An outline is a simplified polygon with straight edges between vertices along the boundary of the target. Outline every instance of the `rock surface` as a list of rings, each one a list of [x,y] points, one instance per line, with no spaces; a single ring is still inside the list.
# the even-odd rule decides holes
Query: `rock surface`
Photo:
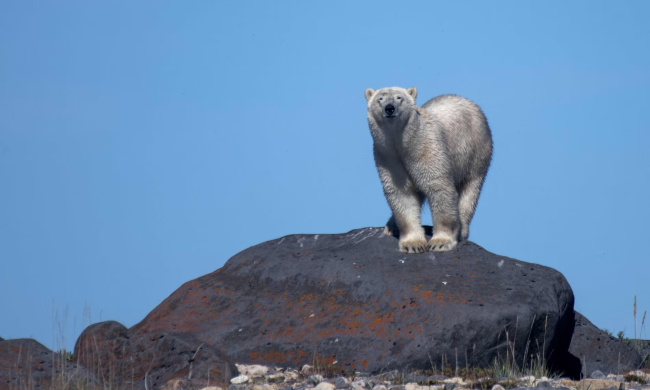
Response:
[[[143,348],[165,334],[196,339],[184,343],[188,351],[201,342],[218,347],[235,362],[250,364],[272,364],[287,367],[294,367],[317,360],[324,364],[336,364],[344,369],[377,372],[392,369],[440,367],[441,361],[450,366],[457,358],[460,366],[486,367],[492,364],[497,356],[505,356],[507,339],[514,346],[515,356],[543,354],[554,359],[550,363],[560,367],[564,362],[573,330],[573,292],[562,274],[550,268],[493,254],[468,241],[451,252],[406,255],[397,251],[397,239],[383,236],[381,228],[364,228],[342,234],[320,235],[294,235],[256,245],[234,256],[219,270],[184,284],[156,308],[141,322],[128,331],[132,342],[135,338]]]
[[[231,376],[237,373],[235,365],[218,349],[195,338],[191,335],[171,332],[154,332],[146,334],[134,334],[122,325],[113,321],[109,321],[91,325],[83,331],[76,343],[73,357],[74,361],[88,368],[102,378],[115,378],[120,383],[130,385],[132,381],[135,387],[143,389],[146,376],[150,389],[158,388],[173,379],[192,379],[196,381],[207,381],[209,376],[213,383],[227,383]]]
[[[93,384],[97,383],[95,377],[85,369],[72,362],[68,361],[33,339],[14,339],[12,340],[0,340],[0,389],[48,389],[52,387],[52,380],[71,381]]]
[[[630,346],[624,343],[618,339],[608,335],[594,325],[586,318],[579,313],[575,311],[575,326],[572,340],[570,345],[569,352],[574,356],[579,359],[579,366],[582,365],[580,369],[584,377],[589,377],[591,372],[598,371],[607,374],[613,373],[614,374],[625,372],[639,368],[642,362],[641,355]],[[619,353],[620,355],[620,365],[619,362]],[[573,366],[572,370],[577,369]]]

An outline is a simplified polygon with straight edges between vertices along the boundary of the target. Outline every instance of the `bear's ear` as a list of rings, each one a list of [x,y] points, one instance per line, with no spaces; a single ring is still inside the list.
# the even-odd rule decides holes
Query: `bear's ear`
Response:
[[[370,99],[374,94],[376,91],[370,88],[365,90],[365,96],[367,100],[371,100]]]
[[[415,101],[417,97],[417,89],[414,87],[412,87],[407,89],[407,92]]]

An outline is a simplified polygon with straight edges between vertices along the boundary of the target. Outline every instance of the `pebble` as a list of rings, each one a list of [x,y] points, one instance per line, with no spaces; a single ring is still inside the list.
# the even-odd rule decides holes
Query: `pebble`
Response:
[[[323,381],[324,379],[322,375],[321,375],[315,374],[317,375],[312,375],[308,377],[307,382],[311,384],[316,385]]]
[[[333,390],[337,387],[333,384],[328,382],[320,382],[315,388],[315,390]]]
[[[246,375],[240,375],[236,377],[231,379],[230,382],[233,384],[240,384],[245,383],[249,381],[249,377]]]
[[[522,381],[531,382],[531,383],[535,381],[535,376],[525,376],[521,378]]]
[[[248,376],[250,378],[255,378],[262,377],[266,375],[269,369],[268,367],[260,365],[245,365],[235,364],[240,374]]]
[[[299,375],[296,371],[290,370],[284,371],[285,381],[297,381],[299,377]]]
[[[444,383],[452,383],[456,384],[465,385],[465,383],[462,378],[458,377],[454,377],[447,379],[443,380]]]
[[[350,385],[353,389],[358,390],[365,389],[366,385],[366,382],[363,380],[357,380],[352,382],[351,381]]]
[[[337,377],[334,382],[335,385],[337,389],[341,389],[349,387],[348,386],[350,381],[347,378],[343,377]]]

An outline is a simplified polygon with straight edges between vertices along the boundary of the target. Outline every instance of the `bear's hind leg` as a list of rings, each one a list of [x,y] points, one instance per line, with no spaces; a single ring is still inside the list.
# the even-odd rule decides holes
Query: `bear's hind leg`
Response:
[[[388,221],[385,226],[383,234],[387,236],[399,237],[399,230],[395,221],[395,219],[394,215],[391,215],[390,219]]]
[[[457,245],[461,228],[458,206],[458,194],[453,184],[445,181],[440,181],[435,183],[427,192],[427,197],[429,201],[433,219],[433,234],[427,245],[427,251],[448,251],[454,249]]]
[[[459,202],[459,210],[461,222],[461,238],[463,241],[468,239],[469,233],[469,226],[475,212],[478,200],[484,180],[484,176],[480,178],[473,178],[466,183],[460,191]]]

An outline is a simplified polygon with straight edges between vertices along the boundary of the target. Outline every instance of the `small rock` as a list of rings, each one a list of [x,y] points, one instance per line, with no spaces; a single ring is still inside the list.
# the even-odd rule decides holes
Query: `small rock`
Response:
[[[600,390],[609,389],[615,387],[616,390],[621,389],[621,385],[625,385],[620,383],[602,379],[584,379],[579,382],[578,390]]]
[[[535,380],[535,376],[531,376],[533,375],[529,376],[525,376],[520,378],[521,381],[526,382],[533,383]]]
[[[388,390],[405,390],[405,386],[401,385],[393,385],[388,387]]]
[[[337,387],[333,384],[328,382],[320,382],[315,388],[315,390],[333,390]]]
[[[297,381],[299,377],[299,375],[297,371],[293,370],[287,370],[284,372],[285,380],[286,381]]]
[[[214,386],[208,386],[210,387],[205,387],[199,390],[224,390],[220,387]]]
[[[236,377],[231,379],[230,382],[233,384],[240,384],[245,383],[249,381],[249,377],[246,375],[240,375]]]
[[[250,390],[250,386],[245,384],[230,384],[227,390]]]
[[[492,390],[505,390],[504,387],[498,384],[495,384],[492,388]]]
[[[366,382],[363,380],[357,380],[352,382],[351,381],[350,385],[353,389],[358,390],[365,389],[366,385]]]
[[[459,377],[454,377],[447,379],[443,380],[444,383],[452,383],[456,384],[465,385],[465,382]]]
[[[162,390],[180,390],[185,389],[189,387],[189,382],[185,379],[178,378],[176,379],[172,379],[167,382],[162,388],[164,389]]]
[[[283,373],[280,373],[276,374],[266,375],[266,380],[270,383],[281,383],[285,381],[285,376]]]
[[[306,382],[310,384],[316,385],[323,381],[323,379],[324,379],[322,375],[310,375],[306,381]]]
[[[306,375],[310,374],[313,370],[313,366],[311,366],[307,364],[306,364],[302,367],[301,372]]]
[[[550,382],[546,381],[539,381],[536,386],[538,388],[552,388],[552,386]]]
[[[286,386],[280,389],[281,390],[293,390],[293,387],[289,385],[287,386]]]
[[[386,386],[382,385],[377,385],[373,387],[372,390],[387,390]]]
[[[608,377],[600,371],[598,370],[595,371],[594,370],[590,376],[591,379],[605,379]]]
[[[334,383],[337,389],[340,389],[348,387],[349,383],[349,381],[347,378],[343,377],[337,377],[334,381]]]
[[[245,365],[235,364],[240,374],[248,376],[250,378],[255,378],[262,377],[267,374],[269,368],[265,366],[259,365]]]
[[[454,388],[458,385],[455,383],[445,383],[444,386],[444,390],[454,390]]]
[[[625,380],[624,376],[620,375],[616,375],[615,380],[618,382],[625,382]]]

